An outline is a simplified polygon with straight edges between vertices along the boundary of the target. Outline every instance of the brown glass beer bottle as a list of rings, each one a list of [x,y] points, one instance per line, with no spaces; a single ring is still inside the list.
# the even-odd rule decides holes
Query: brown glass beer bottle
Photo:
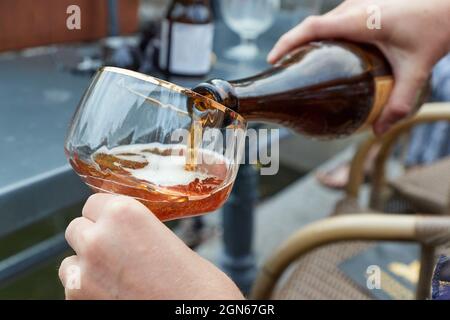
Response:
[[[213,41],[213,28],[214,30],[212,11],[209,0],[173,0],[170,5],[165,18],[162,23],[161,28],[161,41],[159,59],[159,67],[163,70],[170,74],[190,76],[198,76],[207,74],[210,70],[211,66],[211,57]]]
[[[308,44],[289,54],[271,68],[260,74],[248,78],[232,81],[217,79],[210,80],[195,87],[194,91],[213,99],[234,110],[248,120],[275,122],[311,136],[333,138],[348,135],[373,123],[379,115],[389,96],[394,82],[390,66],[380,51],[372,46],[340,41],[322,41]]]

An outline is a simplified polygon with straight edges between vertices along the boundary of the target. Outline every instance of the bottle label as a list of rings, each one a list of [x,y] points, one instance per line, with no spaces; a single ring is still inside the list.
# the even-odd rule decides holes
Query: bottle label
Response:
[[[366,120],[365,125],[364,123],[363,128],[369,126],[374,123],[381,113],[385,104],[386,104],[390,96],[390,94],[394,85],[394,81],[392,76],[380,76],[374,78],[375,84],[375,91],[374,102],[370,113]]]
[[[171,73],[193,75],[199,75],[207,73],[210,69],[214,27],[212,23],[206,24],[191,24],[175,22],[170,23],[167,19],[163,21],[161,31],[161,44],[159,62],[161,68],[166,69]]]

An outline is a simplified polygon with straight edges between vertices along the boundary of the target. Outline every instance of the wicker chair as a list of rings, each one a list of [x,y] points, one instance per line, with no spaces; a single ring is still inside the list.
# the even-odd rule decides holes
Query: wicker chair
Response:
[[[386,162],[395,143],[415,125],[441,120],[450,120],[450,104],[435,104],[425,104],[417,115],[398,124],[380,139],[371,137],[360,146],[353,159],[345,198],[336,205],[335,216],[310,224],[293,235],[265,262],[255,282],[251,297],[257,299],[373,299],[368,291],[361,288],[337,267],[340,263],[375,245],[377,241],[390,241],[415,242],[420,244],[421,252],[420,261],[421,265],[416,294],[416,299],[426,299],[430,293],[431,276],[434,269],[436,249],[445,251],[450,239],[450,217],[442,214],[449,213],[450,187],[449,171],[446,163],[437,163],[437,169],[433,169],[433,164],[426,172],[418,171],[412,176],[405,175],[390,182],[385,176]],[[377,141],[381,144],[380,151],[376,159],[372,182],[369,208],[362,208],[357,202],[363,180],[363,164],[369,150]],[[387,214],[383,210],[394,193],[404,200],[431,209],[423,212],[438,214],[441,216],[423,215]],[[430,185],[439,190],[437,197],[435,192],[422,192],[418,189],[422,186],[429,191]],[[431,195],[430,199],[423,200],[425,194]]]

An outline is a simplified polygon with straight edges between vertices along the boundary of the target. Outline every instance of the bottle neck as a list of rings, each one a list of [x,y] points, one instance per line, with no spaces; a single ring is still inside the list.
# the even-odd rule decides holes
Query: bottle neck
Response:
[[[273,68],[272,72],[268,72],[260,74],[255,77],[232,81],[228,81],[221,79],[213,79],[200,84],[193,88],[194,91],[213,100],[238,113],[248,120],[265,120],[267,112],[271,113],[269,107],[276,96],[283,93],[283,89],[264,79],[273,75]],[[300,103],[301,99],[297,99],[296,103]]]
[[[307,97],[301,94],[302,88],[310,86],[309,78],[301,72],[298,67],[291,68],[281,65],[277,65],[266,71],[252,77],[232,81],[228,81],[221,79],[213,79],[196,86],[193,90],[200,94],[216,101],[238,113],[248,120],[265,120],[280,109],[280,104],[294,104],[301,105]],[[296,91],[296,96],[289,95],[291,91]]]
[[[230,82],[220,79],[213,79],[206,82],[198,84],[193,90],[194,91],[221,104],[234,111],[239,112],[239,102],[236,90]]]

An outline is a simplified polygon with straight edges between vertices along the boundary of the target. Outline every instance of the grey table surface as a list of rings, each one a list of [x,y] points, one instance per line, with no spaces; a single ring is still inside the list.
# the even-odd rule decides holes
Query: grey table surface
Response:
[[[63,147],[67,127],[81,97],[90,80],[90,76],[76,75],[59,68],[54,53],[49,52],[41,54],[0,54],[0,222],[0,236],[4,235],[65,207],[81,202],[91,193],[72,170],[65,157]],[[213,69],[207,78],[217,77],[229,79],[251,75],[267,67],[265,56],[279,36],[289,28],[289,24],[280,15],[275,24],[257,40],[262,53],[252,62],[238,62],[225,59],[223,54],[226,48],[238,43],[238,37],[219,21],[216,24],[216,30],[214,50],[218,58]],[[172,77],[167,80],[189,88],[204,79],[188,78]],[[154,76],[162,76],[155,72]]]

